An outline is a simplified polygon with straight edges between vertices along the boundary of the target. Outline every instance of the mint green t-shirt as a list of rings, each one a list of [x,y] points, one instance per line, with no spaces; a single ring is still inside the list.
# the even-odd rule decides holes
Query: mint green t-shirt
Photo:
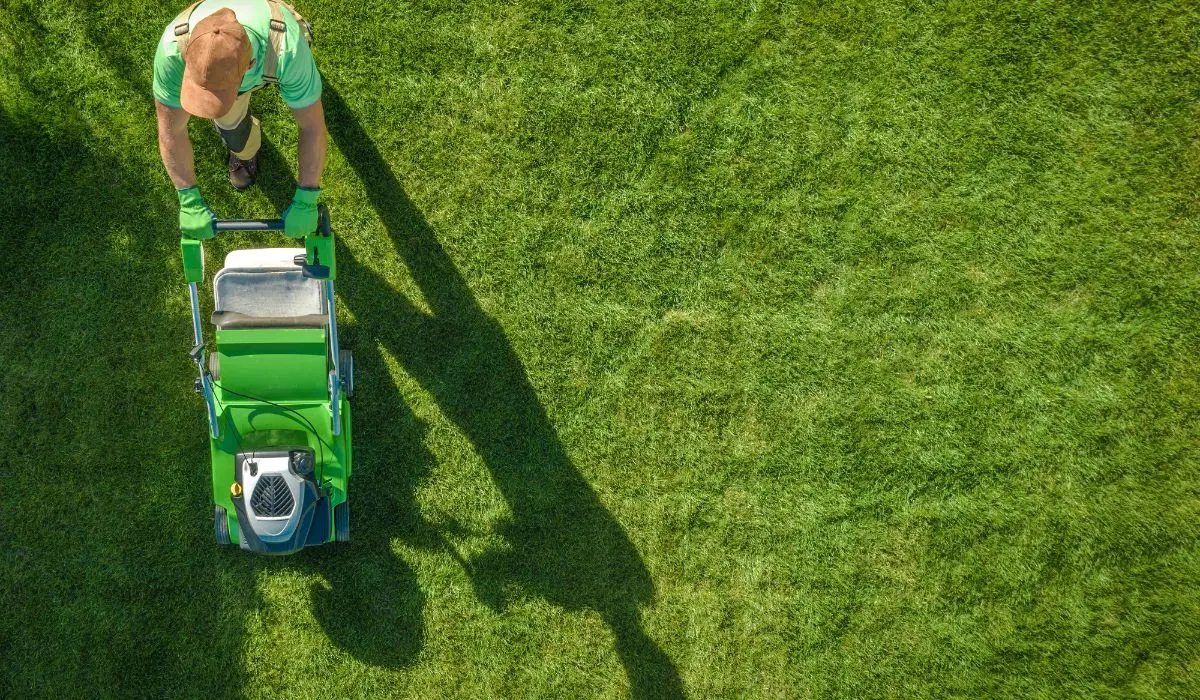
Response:
[[[276,70],[281,94],[285,103],[292,109],[300,109],[312,105],[321,96],[322,82],[309,46],[291,12],[281,6],[281,12],[286,28]],[[230,8],[244,27],[252,48],[253,61],[240,86],[240,92],[245,93],[263,84],[262,78],[265,52],[269,50],[268,37],[271,15],[267,0],[206,0],[196,7],[191,17],[191,27],[219,9]],[[185,63],[179,52],[174,30],[175,20],[173,16],[158,44],[153,65],[152,93],[155,99],[168,107],[181,108],[180,93]]]

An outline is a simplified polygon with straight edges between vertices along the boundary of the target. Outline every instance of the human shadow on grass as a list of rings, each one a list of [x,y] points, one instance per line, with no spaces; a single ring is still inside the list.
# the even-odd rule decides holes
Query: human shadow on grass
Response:
[[[323,96],[331,137],[357,174],[432,313],[427,315],[343,247],[339,248],[339,291],[355,318],[356,353],[380,343],[435,400],[443,412],[474,445],[513,514],[498,530],[509,546],[462,562],[481,601],[500,611],[510,596],[535,595],[567,610],[595,610],[611,630],[635,697],[683,697],[681,682],[672,661],[643,630],[640,608],[654,599],[654,584],[634,545],[571,461],[545,413],[519,359],[498,324],[484,312],[420,211],[415,207],[377,148],[337,92],[327,84]],[[356,422],[356,447],[388,435],[403,435],[394,444],[376,452],[378,460],[356,470],[351,494],[369,490],[396,491],[387,506],[404,510],[391,513],[382,500],[358,510],[356,525],[369,538],[403,537],[415,546],[444,547],[442,535],[421,520],[412,497],[413,473],[404,466],[412,453],[428,458],[417,444],[416,432],[403,427],[392,432],[391,423],[412,423],[411,414],[399,396],[373,404],[364,401],[362,422]],[[346,647],[365,660],[377,661],[381,653],[369,646]],[[404,582],[374,592],[381,597],[412,592]],[[408,609],[412,602],[398,597],[390,603]],[[377,479],[368,489],[365,480]]]

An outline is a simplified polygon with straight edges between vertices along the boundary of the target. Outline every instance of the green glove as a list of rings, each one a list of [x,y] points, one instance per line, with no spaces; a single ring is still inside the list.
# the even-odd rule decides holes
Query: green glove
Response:
[[[317,202],[321,191],[319,188],[311,188],[297,187],[292,202],[283,212],[284,228],[285,235],[292,238],[301,238],[313,234],[316,230],[318,222]]]
[[[180,205],[179,224],[181,234],[185,237],[198,240],[210,239],[215,235],[214,224],[216,217],[214,213],[207,205],[202,198],[198,186],[191,187],[177,190]]]

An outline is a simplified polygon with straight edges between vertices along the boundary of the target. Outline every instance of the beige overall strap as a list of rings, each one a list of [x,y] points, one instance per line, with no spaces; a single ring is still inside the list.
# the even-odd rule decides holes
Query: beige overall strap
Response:
[[[178,53],[181,58],[185,57],[186,51],[190,38],[190,19],[195,10],[204,0],[197,0],[177,16],[174,25],[174,35],[176,38],[178,49]]]
[[[273,0],[282,5],[293,15],[303,34],[306,41],[311,45],[313,41],[311,23],[302,16],[294,7],[284,0]]]
[[[264,58],[263,80],[269,83],[278,83],[277,69],[279,55],[282,49],[282,44],[286,31],[286,26],[278,3],[274,0],[267,0],[271,12],[270,29],[268,35],[268,45]]]

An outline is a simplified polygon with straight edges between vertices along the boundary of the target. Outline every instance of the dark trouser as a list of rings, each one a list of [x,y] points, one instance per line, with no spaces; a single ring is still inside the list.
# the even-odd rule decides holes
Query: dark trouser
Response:
[[[258,119],[249,114],[249,107],[251,92],[247,92],[239,96],[227,114],[213,120],[222,140],[233,154],[240,159],[249,160],[256,155],[261,145],[261,131]]]

